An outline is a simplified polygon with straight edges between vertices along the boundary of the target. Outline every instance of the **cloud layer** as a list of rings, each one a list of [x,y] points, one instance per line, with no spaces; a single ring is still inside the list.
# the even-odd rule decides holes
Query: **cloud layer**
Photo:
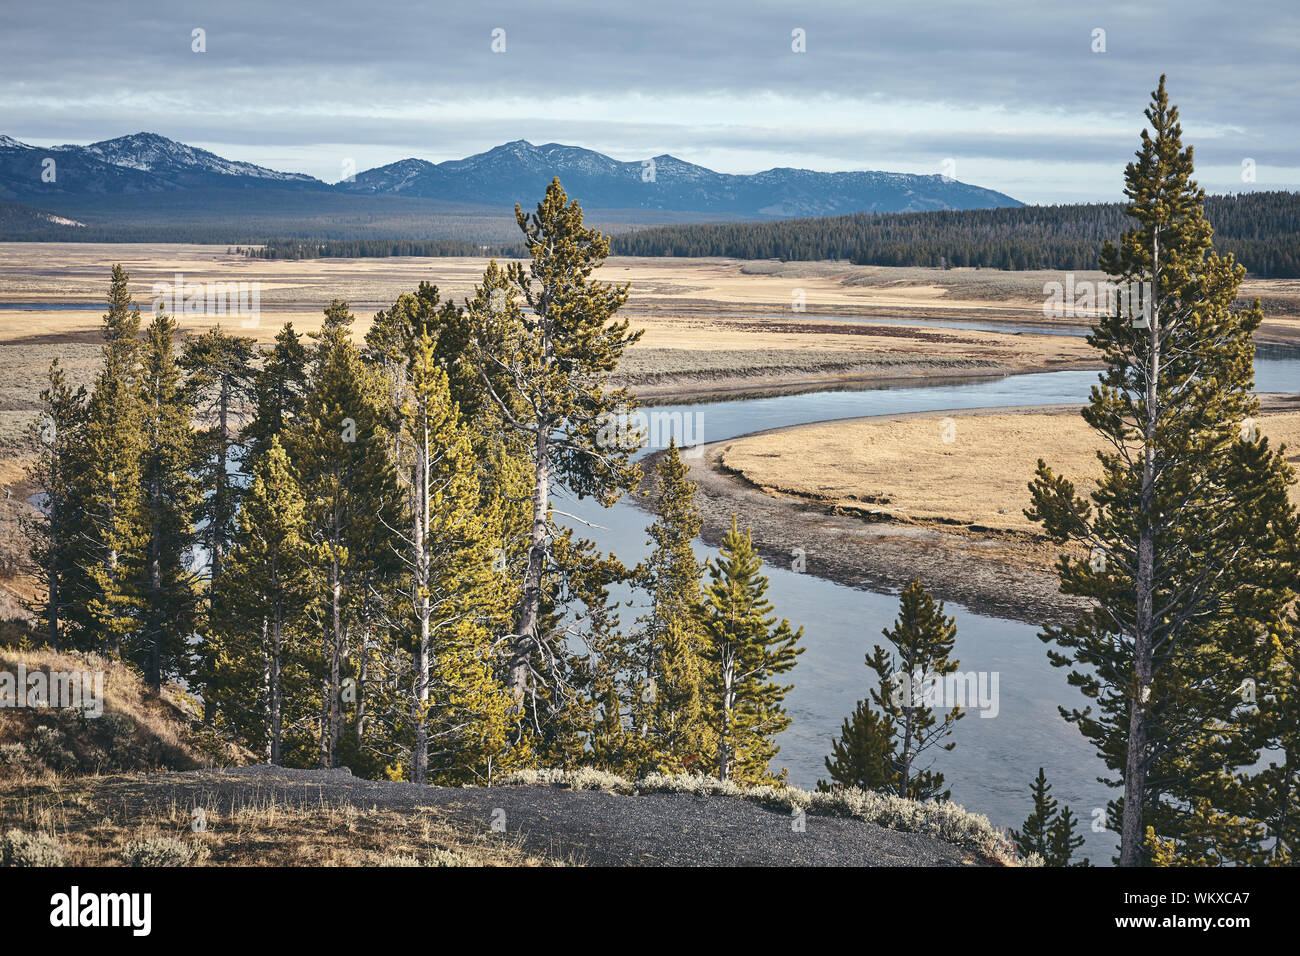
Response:
[[[337,180],[345,158],[364,168],[412,155],[437,161],[467,155],[516,138],[573,143],[631,160],[665,152],[724,171],[750,172],[775,165],[935,173],[946,158],[956,160],[958,178],[1039,202],[1119,198],[1122,168],[1136,146],[1145,98],[1162,71],[1183,114],[1187,140],[1197,145],[1199,179],[1212,191],[1299,187],[1300,6],[1288,0],[1247,5],[1195,2],[1073,4],[966,0],[920,4],[715,2],[589,3],[526,0],[468,5],[320,0],[309,6],[226,0],[220,4],[170,3],[164,9],[55,0],[9,7],[0,41],[0,131],[37,144],[84,142],[148,129],[234,158]],[[1256,161],[1256,181],[1243,184],[1240,167],[1246,157]],[[791,50],[795,30],[804,31],[806,53]],[[203,30],[206,52],[193,52],[195,29]],[[1104,30],[1105,52],[1095,52],[1097,29]]]

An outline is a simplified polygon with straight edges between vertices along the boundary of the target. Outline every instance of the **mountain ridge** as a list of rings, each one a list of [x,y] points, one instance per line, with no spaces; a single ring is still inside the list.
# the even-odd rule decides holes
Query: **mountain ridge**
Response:
[[[1016,207],[1023,204],[1003,193],[940,176],[877,171],[824,172],[783,166],[750,174],[720,173],[664,153],[644,160],[620,161],[591,149],[553,142],[538,146],[521,138],[470,156],[438,163],[411,157],[366,170],[333,185],[303,173],[284,172],[224,157],[148,131],[80,145],[39,148],[0,134],[0,199],[28,202],[55,196],[127,196],[207,189],[290,190],[348,195],[410,197],[493,207],[534,204],[552,178],[559,176],[569,195],[594,209],[637,209],[769,219],[854,212],[895,212]],[[54,160],[53,179],[47,171],[47,159]]]

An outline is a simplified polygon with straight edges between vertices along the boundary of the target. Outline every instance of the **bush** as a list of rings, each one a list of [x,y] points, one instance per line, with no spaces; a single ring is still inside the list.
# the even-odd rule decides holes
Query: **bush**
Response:
[[[122,852],[122,860],[129,867],[177,867],[186,865],[197,857],[205,855],[197,851],[194,845],[172,837],[154,837],[127,843]]]
[[[65,855],[64,850],[58,840],[46,833],[25,833],[17,829],[10,829],[0,840],[0,865],[15,867],[58,867],[64,864]]]
[[[25,776],[38,776],[45,770],[45,766],[40,759],[29,753],[25,745],[20,742],[5,744],[0,744],[0,767],[10,776],[18,777]]]
[[[46,766],[57,771],[67,771],[76,769],[78,764],[77,756],[68,745],[69,741],[58,728],[42,725],[35,728],[28,745],[29,752]]]

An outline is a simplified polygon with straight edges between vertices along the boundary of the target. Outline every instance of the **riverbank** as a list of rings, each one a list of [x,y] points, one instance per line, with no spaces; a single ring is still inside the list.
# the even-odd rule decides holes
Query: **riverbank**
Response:
[[[1061,550],[1023,516],[1035,462],[1041,456],[1086,491],[1097,469],[1090,432],[1077,417],[1077,404],[996,409],[954,410],[866,417],[767,430],[690,449],[686,459],[702,516],[704,542],[715,547],[730,526],[732,514],[752,530],[756,546],[767,562],[853,587],[889,593],[918,578],[934,595],[982,614],[1010,618],[1035,625],[1069,623],[1086,604],[1060,594],[1053,566]],[[1260,427],[1275,441],[1287,441],[1293,463],[1300,459],[1300,395],[1263,395]],[[647,460],[644,508],[655,501],[653,465],[660,452]]]

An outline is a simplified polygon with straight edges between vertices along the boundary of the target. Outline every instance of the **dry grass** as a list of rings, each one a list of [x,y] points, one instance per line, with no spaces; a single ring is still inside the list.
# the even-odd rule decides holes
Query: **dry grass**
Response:
[[[12,829],[51,836],[63,850],[65,866],[121,866],[128,846],[148,841],[179,841],[188,852],[188,865],[292,866],[528,866],[554,863],[523,851],[515,838],[474,831],[440,808],[421,807],[411,811],[360,807],[349,802],[294,804],[266,795],[219,798],[209,792],[188,803],[171,797],[139,804],[138,793],[147,778],[136,776],[44,781],[0,781],[0,835]],[[195,833],[196,809],[202,810],[203,829]]]
[[[1035,533],[1039,529],[1022,514],[1030,502],[1027,486],[1039,457],[1074,482],[1082,495],[1092,491],[1099,467],[1094,454],[1101,444],[1076,410],[971,415],[954,413],[947,431],[944,416],[888,418],[797,428],[735,441],[723,450],[723,464],[769,494],[807,499],[870,519],[951,526],[979,532]],[[1265,412],[1258,419],[1260,429],[1275,443],[1286,442],[1292,462],[1300,461],[1300,412]],[[1292,485],[1292,498],[1300,504],[1300,486]],[[943,441],[946,429],[952,442]]]
[[[150,692],[137,672],[121,663],[97,655],[0,648],[0,670],[13,674],[21,664],[29,674],[36,670],[103,672],[103,716],[85,719],[77,710],[25,707],[0,709],[0,774],[44,778],[50,775],[145,769],[181,770],[248,764],[255,759],[251,753],[222,739],[202,726],[199,704],[179,687],[166,684],[158,695]]]

